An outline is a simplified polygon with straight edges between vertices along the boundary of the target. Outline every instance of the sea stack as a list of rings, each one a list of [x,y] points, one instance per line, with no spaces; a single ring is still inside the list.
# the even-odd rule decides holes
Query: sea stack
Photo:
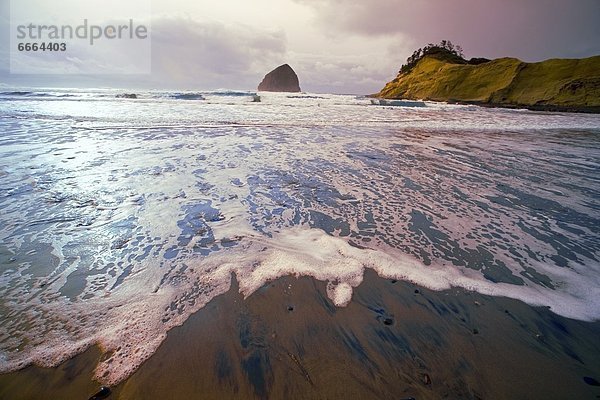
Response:
[[[266,75],[258,87],[258,91],[285,92],[300,92],[299,80],[298,77],[294,71],[287,63],[278,67]]]

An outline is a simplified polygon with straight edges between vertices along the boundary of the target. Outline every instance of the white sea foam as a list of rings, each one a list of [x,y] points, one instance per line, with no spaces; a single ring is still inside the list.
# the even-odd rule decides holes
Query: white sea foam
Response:
[[[561,315],[583,320],[600,319],[600,278],[596,176],[600,165],[600,151],[595,136],[600,132],[599,117],[492,110],[430,103],[418,108],[372,106],[367,99],[331,95],[290,97],[265,93],[258,105],[244,100],[244,96],[195,102],[173,101],[142,93],[138,102],[124,102],[105,94],[78,93],[78,100],[45,101],[42,96],[21,96],[3,104],[0,173],[0,296],[5,313],[0,320],[0,371],[14,370],[30,364],[54,366],[97,343],[105,353],[95,372],[101,383],[114,384],[126,378],[157,349],[169,330],[230,288],[233,273],[246,297],[268,282],[287,275],[310,276],[327,283],[327,295],[336,306],[346,306],[369,268],[384,278],[405,280],[437,291],[457,287],[495,296],[506,296],[551,309]]]
[[[426,266],[414,259],[402,254],[389,254],[382,251],[352,247],[345,240],[333,237],[318,229],[298,227],[287,229],[270,238],[259,237],[247,238],[237,247],[195,261],[182,273],[177,276],[177,282],[154,291],[159,277],[148,270],[127,279],[127,284],[103,299],[95,301],[92,307],[85,303],[71,303],[61,299],[49,304],[37,304],[42,314],[60,315],[66,326],[46,332],[33,330],[28,333],[32,337],[44,334],[44,341],[17,354],[4,354],[3,372],[33,363],[44,366],[54,366],[97,342],[110,356],[101,361],[96,370],[97,379],[107,384],[115,384],[128,376],[144,361],[153,354],[165,337],[168,330],[183,323],[187,317],[205,305],[210,299],[229,290],[232,272],[237,276],[241,293],[248,296],[268,282],[287,275],[309,276],[328,283],[327,294],[336,306],[346,306],[351,300],[352,292],[362,281],[365,267],[373,269],[382,277],[409,281],[421,286],[436,290],[459,287],[489,295],[515,298],[533,305],[548,306],[555,312],[564,316],[582,319],[597,319],[600,315],[600,289],[589,285],[585,278],[575,272],[563,274],[566,283],[560,291],[533,286],[519,286],[507,284],[496,284],[483,280],[480,273],[448,266]],[[190,293],[194,293],[193,299],[186,297]]]

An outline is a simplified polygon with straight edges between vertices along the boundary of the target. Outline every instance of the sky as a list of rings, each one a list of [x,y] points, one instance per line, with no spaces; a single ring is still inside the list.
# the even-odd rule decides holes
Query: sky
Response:
[[[61,65],[48,63],[54,74],[10,74],[10,36],[14,33],[10,26],[10,0],[0,0],[0,27],[2,34],[0,44],[0,86],[108,87],[204,90],[220,88],[254,90],[267,72],[284,63],[290,64],[298,74],[302,89],[306,92],[367,94],[376,92],[395,76],[402,63],[417,48],[446,39],[462,46],[467,57],[515,57],[532,62],[553,58],[578,58],[600,54],[600,0],[286,0],[152,0],[148,15],[139,15],[138,21],[149,21],[151,36],[150,73],[106,74],[91,73],[80,74],[84,65],[103,65],[108,60],[132,61],[141,56],[134,51],[127,54],[116,54],[96,48],[74,62],[72,57],[63,58]],[[50,23],[53,16],[60,15],[67,18],[72,8],[65,6],[67,0],[26,0],[34,3],[32,7]],[[123,11],[123,0],[119,9],[111,9],[106,0],[97,5],[87,0],[89,7],[84,17],[101,19]],[[82,17],[79,11],[72,18]]]

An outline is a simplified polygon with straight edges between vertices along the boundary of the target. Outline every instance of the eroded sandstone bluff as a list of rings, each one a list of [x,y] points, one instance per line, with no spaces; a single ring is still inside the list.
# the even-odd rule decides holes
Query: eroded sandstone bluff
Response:
[[[287,63],[278,67],[266,75],[258,87],[258,91],[285,92],[300,92],[299,79],[295,72]]]
[[[535,63],[527,63],[514,58],[502,58],[484,62],[477,65],[462,63],[433,56],[424,56],[409,72],[401,73],[374,96],[390,99],[429,100],[514,108],[525,108],[537,110],[588,112],[600,113],[600,56],[581,59],[553,59]]]

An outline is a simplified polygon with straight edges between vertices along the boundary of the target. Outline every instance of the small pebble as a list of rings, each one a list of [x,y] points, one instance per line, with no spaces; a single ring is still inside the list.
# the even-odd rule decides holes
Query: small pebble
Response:
[[[430,377],[426,372],[423,376],[423,381],[425,385],[430,385],[432,382]]]
[[[384,325],[385,325],[389,326],[393,324],[393,319],[389,318],[385,318],[383,321]]]
[[[419,294],[420,292],[420,290],[419,289],[415,289],[414,292],[415,294]]]
[[[111,393],[110,388],[102,386],[99,391],[91,397],[90,398],[89,400],[99,400],[108,398],[108,395],[109,397]]]
[[[600,382],[599,382],[595,379],[591,377],[587,377],[587,376],[583,378],[584,382],[588,384],[588,385],[595,386],[600,386]]]
[[[288,305],[287,310],[291,312],[292,311],[294,311],[294,307],[293,306],[289,306]]]
[[[478,333],[479,335],[479,331],[476,327],[474,330],[473,328],[473,334],[477,335]]]

